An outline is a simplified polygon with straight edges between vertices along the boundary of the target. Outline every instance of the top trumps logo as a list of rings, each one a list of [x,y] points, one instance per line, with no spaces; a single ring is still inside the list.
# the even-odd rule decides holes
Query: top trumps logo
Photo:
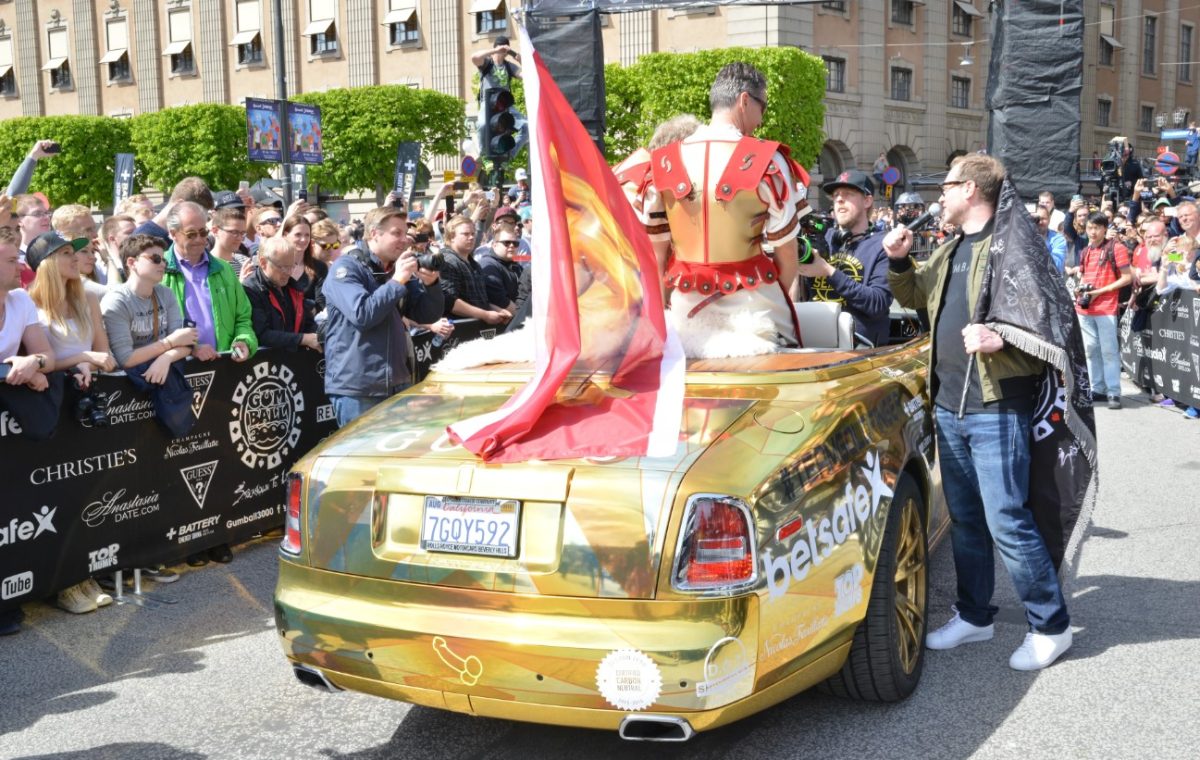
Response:
[[[294,373],[284,365],[264,362],[253,367],[252,374],[238,383],[233,395],[233,419],[229,425],[231,438],[244,465],[251,468],[265,467],[273,469],[281,466],[284,457],[294,449],[300,437],[300,416],[304,409],[304,396],[294,379]]]

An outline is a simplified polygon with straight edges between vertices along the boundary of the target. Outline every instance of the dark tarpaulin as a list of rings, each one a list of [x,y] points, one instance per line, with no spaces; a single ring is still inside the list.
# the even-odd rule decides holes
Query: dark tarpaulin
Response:
[[[604,56],[599,13],[593,9],[580,15],[566,16],[547,16],[527,15],[525,23],[531,42],[562,92],[598,148],[603,154],[603,137],[606,126],[606,96],[603,65]]]
[[[995,216],[995,230],[973,322],[986,324],[1010,345],[1047,363],[1047,370],[1041,381],[1032,427],[1030,482],[1028,503],[1065,586],[1074,574],[1073,562],[1090,521],[1098,489],[1098,465],[1094,414],[1081,330],[1069,293],[1046,251],[1045,242],[1026,211],[1011,181],[1005,178]]]
[[[986,102],[990,115],[988,140],[989,152],[1002,160],[1022,198],[1031,198],[1048,189],[1059,204],[1065,205],[1079,187],[1078,168],[1083,49],[1083,27],[1082,0],[997,0],[994,5],[992,48]]]

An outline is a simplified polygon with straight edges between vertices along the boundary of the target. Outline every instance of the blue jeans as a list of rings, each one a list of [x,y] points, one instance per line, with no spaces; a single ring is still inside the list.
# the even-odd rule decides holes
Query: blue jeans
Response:
[[[358,396],[347,396],[330,394],[329,398],[334,408],[336,422],[340,429],[394,395],[410,387],[412,383],[404,383],[391,388],[389,395],[384,397]]]
[[[1078,314],[1081,327],[1093,397],[1121,396],[1120,366],[1120,348],[1117,319],[1116,315],[1100,316],[1091,316]]]
[[[990,603],[995,587],[993,545],[997,547],[1026,610],[1026,617],[1033,630],[1052,635],[1067,630],[1069,618],[1056,570],[1030,510],[1025,505],[1028,496],[1031,434],[1029,413],[1011,411],[995,413],[966,414],[960,421],[956,413],[934,406],[942,483],[951,519],[951,538],[957,578],[957,611],[964,621],[977,626],[990,625],[998,608]]]

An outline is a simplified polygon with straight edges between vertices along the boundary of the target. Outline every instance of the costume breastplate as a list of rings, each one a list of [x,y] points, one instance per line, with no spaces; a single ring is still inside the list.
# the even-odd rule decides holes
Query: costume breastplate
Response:
[[[654,152],[652,163],[655,184],[662,195],[676,260],[696,264],[712,265],[733,264],[762,255],[761,234],[767,218],[768,205],[758,197],[757,188],[775,151],[775,144],[750,138],[735,142],[722,140],[676,143]],[[747,155],[746,169],[738,172]]]

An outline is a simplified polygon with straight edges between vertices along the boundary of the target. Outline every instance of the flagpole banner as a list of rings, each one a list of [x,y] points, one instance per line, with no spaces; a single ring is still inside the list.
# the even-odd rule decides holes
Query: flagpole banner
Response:
[[[406,207],[411,207],[412,200],[415,194],[418,170],[422,146],[417,142],[401,142],[398,147],[395,169],[394,192],[405,201]]]
[[[536,364],[531,380],[498,410],[450,425],[449,437],[485,460],[497,462],[601,456],[656,456],[675,451],[682,411],[685,362],[678,340],[667,326],[656,259],[651,244],[612,172],[549,74],[523,28],[525,98],[529,110],[532,201],[534,214],[532,311]]]
[[[1122,364],[1136,383],[1142,387],[1162,394],[1181,404],[1200,407],[1200,292],[1177,290],[1157,300],[1149,317],[1149,326],[1143,331],[1133,331],[1130,326],[1134,312],[1127,312],[1122,319],[1120,331]]]
[[[1098,456],[1094,412],[1081,330],[1073,303],[1063,281],[1046,252],[1045,241],[1030,218],[1011,180],[1006,177],[1001,188],[987,265],[973,321],[996,331],[1009,345],[1046,363],[1032,420],[1030,484],[1028,503],[1065,588],[1074,573],[1074,561],[1092,517],[1099,486]]]
[[[247,143],[248,159],[255,162],[280,163],[284,162],[282,121],[280,115],[279,101],[262,99],[247,98],[245,102],[247,121]]]
[[[113,203],[114,208],[133,194],[135,174],[135,156],[131,153],[119,153],[115,155],[114,170]]]
[[[289,156],[290,162],[301,164],[320,164],[324,163],[321,112],[318,106],[300,103],[287,102],[286,107]]]

